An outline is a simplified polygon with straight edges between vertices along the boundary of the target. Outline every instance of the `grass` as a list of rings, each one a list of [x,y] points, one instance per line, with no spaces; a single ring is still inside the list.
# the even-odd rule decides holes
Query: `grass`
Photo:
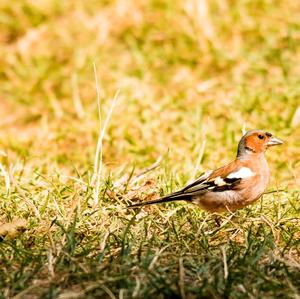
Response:
[[[126,0],[98,1],[14,0],[1,2],[0,7],[0,164],[0,298],[296,298],[300,296],[299,224],[300,122],[299,113],[300,85],[299,4],[293,0],[217,1]],[[144,208],[136,212],[123,208],[135,198],[149,199],[181,187],[196,175],[233,160],[244,123],[248,129],[256,128],[268,130],[286,141],[284,146],[272,149],[267,154],[272,176],[267,194],[255,204],[235,213],[219,215],[220,227],[216,225],[215,216],[187,204],[175,203]],[[100,160],[94,161],[100,131],[94,66],[98,81],[102,126],[112,107],[111,100],[119,89],[119,96],[98,148]]]

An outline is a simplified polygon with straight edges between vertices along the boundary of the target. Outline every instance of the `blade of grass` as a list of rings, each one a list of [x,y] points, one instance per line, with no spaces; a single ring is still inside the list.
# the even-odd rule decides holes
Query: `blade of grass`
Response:
[[[119,90],[117,90],[115,94],[111,103],[110,108],[102,126],[101,109],[100,95],[100,91],[97,73],[95,63],[94,64],[94,70],[95,80],[97,95],[98,113],[99,119],[99,125],[100,123],[98,139],[95,156],[94,163],[94,170],[92,182],[94,186],[94,207],[98,206],[101,180],[101,176],[103,161],[103,141],[107,127],[113,111],[116,105],[119,95]]]

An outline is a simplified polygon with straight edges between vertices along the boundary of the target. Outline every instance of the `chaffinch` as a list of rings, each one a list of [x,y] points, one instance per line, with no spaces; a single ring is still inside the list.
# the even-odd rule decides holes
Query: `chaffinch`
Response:
[[[266,160],[264,154],[269,147],[282,144],[283,141],[271,135],[271,133],[260,130],[250,130],[241,139],[238,146],[236,159],[230,163],[213,171],[209,171],[190,184],[178,191],[170,194],[158,199],[139,203],[128,206],[130,208],[134,208],[146,205],[176,201],[185,201],[193,203],[210,212],[215,212],[234,211],[250,204],[260,198],[266,189],[269,181],[269,168]]]

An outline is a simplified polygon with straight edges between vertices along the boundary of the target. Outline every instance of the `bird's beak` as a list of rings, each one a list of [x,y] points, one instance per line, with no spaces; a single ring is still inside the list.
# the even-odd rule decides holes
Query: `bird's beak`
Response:
[[[271,137],[270,138],[267,143],[267,146],[271,146],[280,145],[284,143],[282,140],[273,136]]]

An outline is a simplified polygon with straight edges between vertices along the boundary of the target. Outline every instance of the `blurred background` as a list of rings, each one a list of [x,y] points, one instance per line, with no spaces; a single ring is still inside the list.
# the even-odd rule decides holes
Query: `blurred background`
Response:
[[[281,180],[281,186],[299,186],[300,154],[300,2],[292,0],[239,0],[185,0],[122,0],[110,1],[6,0],[0,2],[0,146],[2,163],[18,165],[25,171],[37,170],[41,173],[48,174],[55,170],[70,174],[92,170],[99,129],[96,86],[93,65],[96,69],[99,82],[102,119],[107,115],[114,94],[119,90],[120,94],[105,136],[103,146],[104,172],[119,175],[135,167],[142,168],[152,164],[158,157],[167,153],[167,160],[173,172],[187,173],[194,168],[200,152],[204,150],[198,172],[229,161],[234,157],[237,143],[242,133],[242,127],[264,129],[287,141],[284,147],[274,149],[268,155],[274,171],[273,182]]]

